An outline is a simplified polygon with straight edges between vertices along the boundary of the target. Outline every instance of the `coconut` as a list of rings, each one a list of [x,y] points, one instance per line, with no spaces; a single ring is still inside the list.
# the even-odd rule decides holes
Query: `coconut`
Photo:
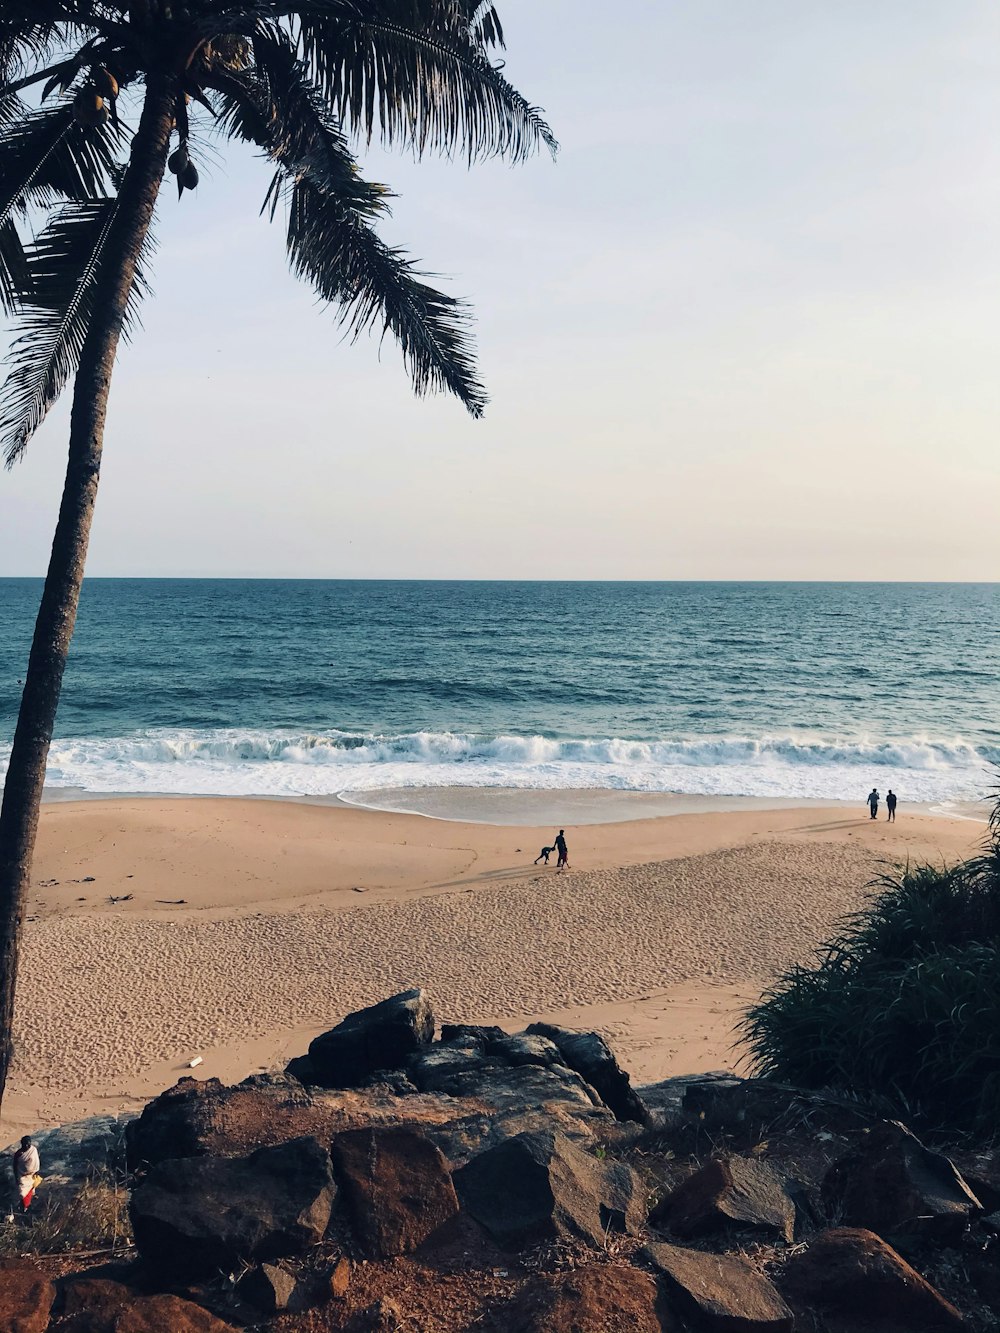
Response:
[[[179,183],[183,188],[192,189],[196,188],[199,183],[199,174],[193,162],[188,161],[179,175]]]
[[[89,126],[97,126],[106,122],[109,114],[103,98],[94,87],[88,85],[80,88],[74,99],[74,115],[79,124]]]
[[[181,145],[170,154],[167,164],[171,173],[179,176],[189,164],[190,160],[186,147]]]
[[[96,90],[103,98],[112,99],[118,96],[119,90],[119,83],[115,76],[105,66],[97,66],[91,70],[91,76]]]

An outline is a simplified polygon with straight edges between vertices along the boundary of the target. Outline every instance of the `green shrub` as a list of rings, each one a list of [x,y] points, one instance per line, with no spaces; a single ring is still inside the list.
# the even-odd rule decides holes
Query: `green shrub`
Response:
[[[846,920],[840,932],[820,949],[813,966],[797,966],[781,977],[749,1011],[742,1027],[753,1073],[810,1088],[833,1088],[866,1097],[886,1099],[926,1126],[945,1127],[991,1136],[1000,1128],[1000,833],[994,828],[988,850],[981,856],[951,868],[920,867],[878,880],[866,908]]]

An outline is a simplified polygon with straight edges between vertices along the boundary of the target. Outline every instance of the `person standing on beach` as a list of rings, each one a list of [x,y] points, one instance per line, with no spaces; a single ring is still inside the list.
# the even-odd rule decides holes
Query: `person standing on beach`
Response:
[[[555,848],[558,854],[557,861],[557,870],[568,869],[568,851],[563,829],[560,829],[558,834],[554,842]]]
[[[875,820],[877,816],[879,801],[879,794],[877,789],[873,788],[867,799],[867,801],[870,811],[870,819]]]
[[[895,822],[895,814],[897,802],[896,794],[890,788],[886,795],[887,818],[887,822]]]
[[[36,1186],[36,1180],[40,1167],[40,1160],[37,1148],[33,1145],[29,1136],[23,1136],[20,1148],[14,1155],[13,1162],[14,1175],[20,1202],[21,1212],[26,1214],[31,1204]]]

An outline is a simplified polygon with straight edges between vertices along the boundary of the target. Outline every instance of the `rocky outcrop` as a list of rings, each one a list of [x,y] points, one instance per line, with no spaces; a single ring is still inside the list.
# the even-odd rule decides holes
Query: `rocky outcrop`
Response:
[[[549,1039],[555,1046],[566,1065],[584,1079],[594,1090],[619,1121],[649,1125],[651,1118],[649,1110],[631,1086],[629,1075],[621,1069],[616,1058],[602,1037],[596,1033],[577,1032],[543,1023],[534,1023],[526,1031]]]
[[[706,1333],[792,1333],[795,1318],[776,1288],[744,1259],[731,1255],[720,1255],[659,1243],[646,1246],[642,1257],[662,1277],[669,1302],[684,1318]]]
[[[793,1256],[785,1269],[783,1284],[786,1293],[797,1305],[814,1311],[831,1313],[864,1328],[904,1328],[929,1333],[950,1333],[965,1327],[961,1314],[880,1237],[865,1229],[835,1228],[816,1235],[805,1250]]]
[[[382,1259],[411,1252],[458,1212],[458,1202],[446,1158],[420,1129],[402,1127],[361,1129],[339,1135],[331,1146],[336,1177],[348,1208],[356,1240],[365,1255]]]
[[[132,1193],[130,1213],[137,1246],[149,1265],[188,1276],[201,1276],[230,1271],[242,1262],[273,1259],[301,1252],[321,1239],[330,1219],[335,1190],[329,1153],[315,1139],[303,1138],[275,1147],[264,1148],[246,1158],[189,1158],[162,1162]]]
[[[766,1163],[738,1157],[712,1159],[694,1173],[657,1205],[649,1217],[653,1225],[667,1228],[683,1240],[716,1233],[729,1227],[783,1239],[787,1243],[792,1243],[796,1216],[795,1206],[780,1177]]]
[[[288,1070],[307,1083],[330,1088],[347,1088],[360,1086],[378,1071],[399,1069],[416,1053],[434,1039],[435,1020],[428,997],[421,988],[397,995],[370,1007],[351,1013],[333,1029],[318,1036],[309,1045],[307,1063],[297,1062]]]
[[[49,1315],[56,1296],[55,1286],[32,1259],[0,1260],[0,1333],[44,1333],[48,1326]]]
[[[461,1208],[476,1220],[503,1250],[516,1251],[548,1241],[572,1240],[599,1247],[609,1233],[625,1233],[641,1225],[640,1191],[633,1170],[620,1163],[600,1160],[552,1131],[520,1134],[475,1157],[453,1176]]]
[[[822,1196],[828,1218],[849,1227],[866,1228],[897,1244],[916,1238],[954,1241],[966,1227],[971,1217],[981,1210],[978,1200],[948,1157],[926,1148],[905,1126],[892,1120],[877,1123],[862,1139],[857,1149],[836,1162],[823,1181]]]
[[[193,1333],[234,1333],[232,1326],[221,1321],[199,1305],[172,1294],[138,1294],[126,1286],[112,1280],[85,1279],[69,1283],[65,1292],[62,1317],[58,1324],[61,1333],[126,1333]]]
[[[531,1278],[515,1299],[497,1311],[493,1317],[491,1333],[612,1333],[669,1333],[680,1325],[671,1320],[659,1300],[655,1282],[649,1275],[632,1268],[596,1263],[569,1273],[555,1274],[540,1273]]]

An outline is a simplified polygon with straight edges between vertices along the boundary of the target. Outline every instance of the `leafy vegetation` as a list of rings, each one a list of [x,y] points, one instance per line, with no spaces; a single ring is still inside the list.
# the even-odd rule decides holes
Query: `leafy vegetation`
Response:
[[[744,1019],[743,1032],[754,1073],[810,1088],[828,1087],[889,1100],[922,1124],[988,1136],[995,1134],[1000,1113],[1000,825],[995,814],[984,854],[952,867],[909,867],[900,875],[879,877],[866,908],[846,920],[838,934],[820,949],[814,964],[792,968],[767,991]]]

